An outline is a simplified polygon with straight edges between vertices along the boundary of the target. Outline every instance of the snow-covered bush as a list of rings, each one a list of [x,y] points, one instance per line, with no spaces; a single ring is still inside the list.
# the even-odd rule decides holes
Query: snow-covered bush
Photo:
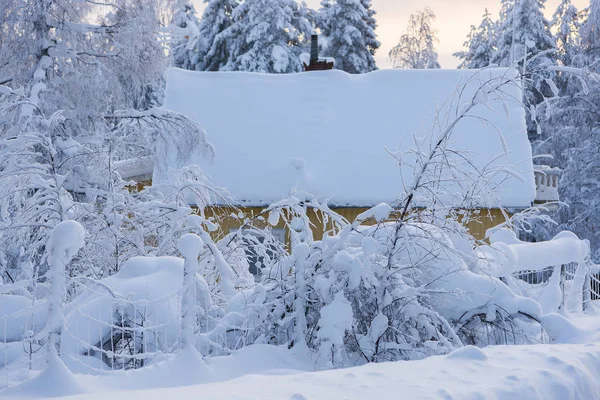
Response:
[[[336,221],[335,229],[320,241],[298,240],[290,254],[263,271],[262,282],[236,295],[229,304],[229,311],[241,318],[237,340],[229,339],[229,344],[244,345],[256,343],[285,344],[300,350],[307,347],[316,352],[324,364],[340,366],[358,358],[365,362],[423,358],[430,355],[447,353],[464,344],[509,344],[535,340],[541,329],[531,326],[532,319],[542,314],[535,302],[515,295],[500,279],[473,272],[468,267],[477,257],[464,229],[455,226],[454,231],[413,220],[386,222],[395,218],[391,206],[383,204],[367,212],[351,224],[329,210],[326,214]],[[461,231],[462,235],[449,235]]]
[[[399,163],[413,160],[414,176],[397,206],[379,205],[362,214],[354,221],[349,221],[307,196],[294,196],[265,210],[263,219],[274,224],[283,216],[291,234],[290,255],[285,255],[262,271],[262,282],[238,294],[230,302],[229,309],[242,317],[238,343],[260,343],[283,344],[300,349],[307,347],[316,352],[325,363],[341,365],[357,356],[367,362],[418,358],[448,352],[465,344],[520,343],[539,339],[540,328],[536,321],[541,312],[537,303],[517,295],[498,278],[478,273],[474,267],[477,263],[476,242],[466,229],[466,224],[473,216],[452,206],[445,196],[469,204],[483,200],[493,202],[493,191],[485,184],[498,174],[505,176],[514,174],[504,168],[486,171],[476,171],[473,175],[455,167],[465,155],[450,146],[452,134],[461,128],[461,120],[469,117],[472,109],[492,101],[519,101],[503,90],[505,86],[514,84],[514,75],[509,74],[487,80],[470,99],[453,99],[451,104],[460,104],[462,108],[451,108],[455,114],[444,116],[445,123],[435,127],[431,139],[418,138],[413,154],[398,156]],[[307,214],[314,211],[331,224],[321,240],[313,240]],[[459,177],[463,182],[459,188],[448,185]],[[339,318],[330,318],[335,309]]]

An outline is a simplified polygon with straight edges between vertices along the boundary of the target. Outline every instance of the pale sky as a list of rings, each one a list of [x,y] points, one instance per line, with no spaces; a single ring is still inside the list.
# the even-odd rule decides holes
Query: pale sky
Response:
[[[438,34],[440,41],[437,47],[442,68],[455,68],[459,62],[452,55],[455,51],[460,51],[472,24],[478,26],[487,7],[495,19],[500,9],[500,0],[372,0],[373,8],[377,13],[378,28],[377,33],[382,45],[375,57],[380,68],[389,68],[390,66],[387,55],[389,51],[396,43],[398,38],[404,32],[410,14],[427,6],[431,8],[437,17],[434,27],[438,30]],[[550,19],[561,0],[547,0],[546,15]],[[589,6],[589,0],[572,0],[573,4],[580,9]],[[306,0],[309,6],[315,8],[319,7],[320,0]]]

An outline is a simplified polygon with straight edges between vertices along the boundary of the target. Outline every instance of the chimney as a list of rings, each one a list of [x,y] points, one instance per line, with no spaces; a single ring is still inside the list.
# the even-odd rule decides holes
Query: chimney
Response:
[[[313,64],[317,62],[318,62],[319,57],[318,40],[318,35],[314,34],[311,37],[311,46],[310,63]]]
[[[331,59],[319,59],[318,35],[314,33],[311,37],[311,46],[310,61],[306,60],[306,55],[307,54],[303,53],[302,58],[304,59],[303,63],[305,71],[322,71],[329,70],[333,69],[334,65],[334,61]],[[308,65],[306,64],[308,61]]]

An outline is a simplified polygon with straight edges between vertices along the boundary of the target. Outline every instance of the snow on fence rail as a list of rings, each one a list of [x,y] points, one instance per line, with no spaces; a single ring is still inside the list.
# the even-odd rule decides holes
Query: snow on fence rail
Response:
[[[479,248],[480,259],[478,268],[486,273],[502,279],[515,293],[537,300],[545,313],[561,310],[572,312],[581,312],[589,306],[590,302],[600,298],[600,272],[598,267],[591,263],[589,242],[578,238],[574,233],[566,231],[560,233],[549,241],[532,243],[519,241],[512,232],[502,229],[491,236],[492,245]]]

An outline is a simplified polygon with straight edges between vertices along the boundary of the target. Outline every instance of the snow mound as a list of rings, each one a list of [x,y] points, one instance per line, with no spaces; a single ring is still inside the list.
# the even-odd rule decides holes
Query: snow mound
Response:
[[[45,369],[40,373],[29,381],[0,393],[0,397],[6,395],[10,398],[14,399],[19,398],[52,398],[77,395],[86,392],[85,388],[76,379],[76,378],[66,366],[58,357],[50,360]]]
[[[585,336],[584,332],[563,316],[556,313],[550,313],[540,317],[540,322],[553,343],[575,343],[583,341]]]
[[[47,316],[48,307],[46,299],[38,300],[32,306],[32,300],[26,297],[17,295],[0,295],[0,331],[5,341],[10,342],[18,341],[22,340],[24,335],[29,331],[35,334],[39,332],[47,324]],[[4,360],[0,360],[0,365],[2,365]]]
[[[473,361],[487,361],[488,358],[482,350],[474,346],[467,346],[460,348],[447,355],[448,359],[458,360]]]
[[[216,359],[211,367],[215,372],[222,371],[227,374],[218,376],[218,381],[193,386],[177,387],[177,381],[165,370],[165,376],[150,376],[147,371],[133,371],[127,374],[113,375],[85,381],[92,387],[100,392],[75,396],[70,400],[129,400],[133,398],[152,400],[174,399],[189,400],[201,398],[250,400],[267,398],[274,399],[377,399],[399,398],[414,399],[492,399],[531,400],[584,400],[600,398],[600,347],[581,345],[534,345],[530,346],[492,346],[481,350],[471,349],[455,352],[455,356],[436,356],[417,361],[371,364],[353,368],[318,372],[296,372],[274,377],[272,373],[253,367],[253,363],[267,363],[272,367],[286,368],[290,352],[283,349],[266,346],[251,346],[246,352]],[[484,368],[471,361],[487,357]],[[147,388],[169,383],[173,385],[160,389]],[[228,368],[236,372],[228,375]],[[135,387],[143,390],[132,392]]]

